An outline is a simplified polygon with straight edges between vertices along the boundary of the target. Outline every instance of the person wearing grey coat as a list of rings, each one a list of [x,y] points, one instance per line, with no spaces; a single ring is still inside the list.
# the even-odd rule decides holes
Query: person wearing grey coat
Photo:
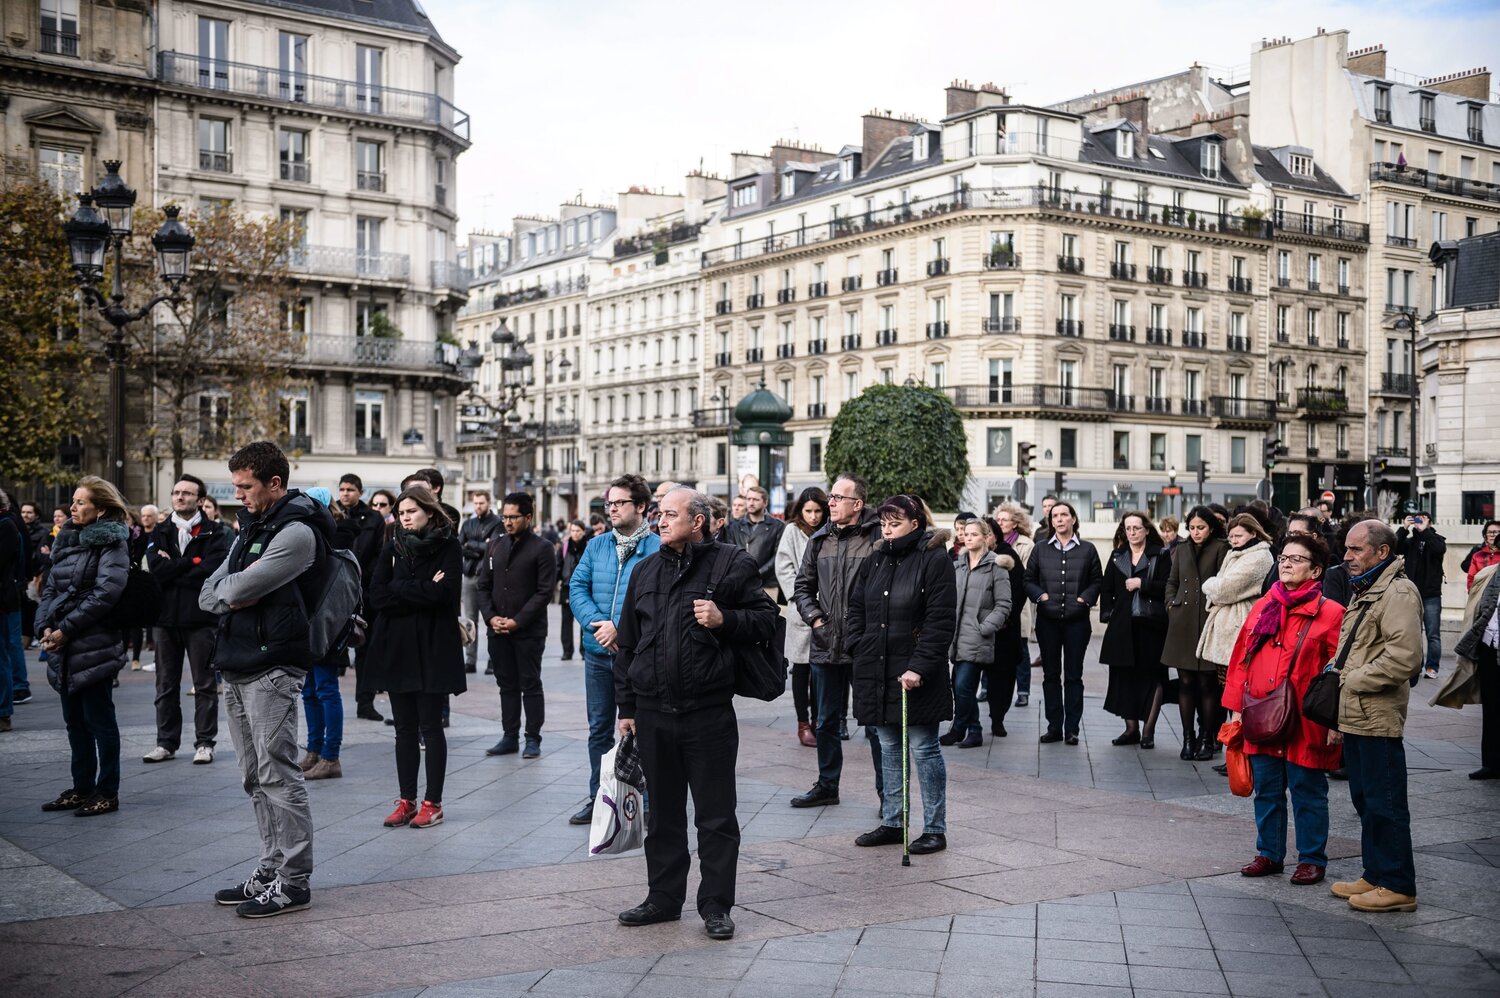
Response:
[[[987,548],[991,529],[981,520],[972,520],[964,528],[964,547],[955,563],[957,599],[957,620],[950,655],[954,663],[953,683],[955,707],[953,726],[938,740],[943,744],[976,747],[982,744],[982,731],[979,718],[977,691],[981,672],[994,664],[996,636],[1006,625],[1013,609],[1009,572]]]
[[[97,486],[103,486],[118,499],[115,490],[99,480],[84,479],[84,483],[98,482],[93,489],[81,482],[73,501],[73,524],[77,529],[71,544],[54,548],[52,567],[39,605],[37,621],[42,647],[48,651],[48,680],[60,696],[71,752],[72,786],[43,810],[71,810],[80,817],[117,811],[120,774],[120,736],[112,698],[113,682],[127,662],[122,630],[106,621],[124,593],[129,574],[128,529],[123,521],[123,504],[118,511],[119,519],[105,519],[100,512],[113,513],[112,504]]]

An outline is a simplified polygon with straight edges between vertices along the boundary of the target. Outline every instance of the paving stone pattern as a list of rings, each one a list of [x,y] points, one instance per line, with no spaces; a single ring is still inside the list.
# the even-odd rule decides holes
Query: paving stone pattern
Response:
[[[626,930],[613,917],[645,896],[642,857],[587,858],[585,830],[565,824],[587,787],[580,663],[558,661],[555,642],[544,665],[549,717],[541,760],[491,759],[482,751],[499,736],[498,702],[487,676],[454,701],[444,824],[424,831],[380,827],[395,792],[390,727],[352,718],[352,675],[346,678],[345,778],[309,785],[316,827],[313,908],[266,922],[246,921],[207,900],[215,888],[244,879],[258,854],[251,813],[227,738],[213,766],[139,762],[154,742],[153,675],[127,673],[115,695],[124,741],[121,812],[88,820],[38,810],[67,783],[67,746],[56,701],[32,658],[37,699],[17,708],[15,731],[0,738],[0,945],[15,995],[240,994],[837,996],[842,995],[1500,995],[1500,787],[1466,780],[1477,759],[1479,713],[1414,706],[1407,740],[1421,908],[1413,915],[1363,916],[1319,887],[1293,888],[1283,876],[1249,881],[1235,871],[1255,853],[1250,801],[1232,797],[1208,763],[1180,762],[1174,710],[1163,716],[1155,752],[1110,746],[1120,722],[1102,712],[1103,669],[1091,653],[1082,745],[1040,745],[1040,674],[1033,706],[1009,711],[1010,736],[971,750],[949,749],[949,850],[899,866],[899,849],[857,849],[852,837],[878,823],[869,752],[859,730],[847,745],[841,806],[795,811],[785,802],[815,780],[815,753],[796,745],[789,696],[774,704],[742,703],[738,789],[743,838],[733,943],[708,943],[691,909],[681,922]],[[1358,824],[1343,784],[1331,784],[1330,879],[1358,877]]]

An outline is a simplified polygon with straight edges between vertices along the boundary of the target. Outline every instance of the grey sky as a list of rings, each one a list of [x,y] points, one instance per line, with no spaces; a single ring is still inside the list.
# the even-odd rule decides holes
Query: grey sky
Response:
[[[663,0],[423,0],[440,33],[464,56],[457,73],[456,103],[472,117],[474,146],[459,162],[460,229],[502,229],[516,213],[552,214],[565,198],[605,199],[633,184],[678,192],[683,174],[696,167],[723,175],[732,150],[764,151],[778,138],[796,139],[829,150],[860,141],[860,115],[875,107],[937,120],[943,113],[943,88],[954,78],[1004,85],[1017,101],[1048,103],[1178,71],[1195,62],[1243,75],[1260,38],[1348,28],[1351,48],[1384,42],[1392,70],[1431,76],[1486,65],[1500,73],[1500,0],[1361,0],[1357,3],[1263,0],[1230,3],[1135,0],[1131,3],[1046,3],[865,0],[853,5],[814,0],[765,0],[753,5]]]

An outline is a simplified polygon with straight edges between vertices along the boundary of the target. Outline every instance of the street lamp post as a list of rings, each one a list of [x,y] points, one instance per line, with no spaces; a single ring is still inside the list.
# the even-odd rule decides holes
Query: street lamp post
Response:
[[[496,473],[494,495],[497,505],[508,491],[509,436],[512,429],[522,421],[516,410],[526,395],[524,368],[532,361],[524,347],[516,342],[516,335],[510,331],[503,316],[491,336],[492,343],[506,349],[500,359],[502,371],[497,402],[492,404],[485,400],[490,412],[494,417],[493,424],[496,434]]]
[[[1407,330],[1411,364],[1408,378],[1409,400],[1410,407],[1408,432],[1409,442],[1409,469],[1410,481],[1408,495],[1409,506],[1414,507],[1418,498],[1417,447],[1418,438],[1417,425],[1419,362],[1417,352],[1417,325],[1413,318],[1413,311],[1405,308],[1392,324],[1395,329],[1403,329]]]
[[[1175,490],[1170,497],[1169,507],[1173,516],[1178,515],[1177,509],[1178,505],[1178,496],[1176,492],[1175,493],[1177,472],[1174,466],[1168,468],[1167,473],[1169,481],[1169,487]]]
[[[162,302],[181,303],[180,288],[188,273],[195,237],[178,221],[179,207],[170,204],[164,211],[167,219],[151,239],[159,257],[161,279],[168,285],[169,293],[156,295],[137,310],[126,308],[123,284],[123,245],[133,235],[133,210],[138,194],[119,177],[120,160],[105,161],[106,175],[90,193],[79,193],[79,206],[71,219],[63,224],[80,293],[85,303],[92,306],[114,328],[107,347],[110,373],[110,477],[118,488],[124,487],[125,445],[125,326],[147,316]],[[113,248],[112,288],[108,298],[96,286],[102,278],[105,256]]]
[[[541,522],[545,523],[550,521],[550,510],[547,504],[548,448],[549,415],[547,405],[547,396],[553,360],[558,360],[557,366],[560,372],[565,372],[572,366],[571,362],[561,350],[555,351],[549,349],[544,352],[541,409],[541,456],[539,480],[539,507],[541,511]]]
[[[730,395],[726,385],[720,388],[707,400],[714,403],[724,412],[724,423],[726,427],[725,448],[726,480],[726,504],[732,506],[735,494],[735,473],[731,440],[728,428],[730,421],[728,411]]]

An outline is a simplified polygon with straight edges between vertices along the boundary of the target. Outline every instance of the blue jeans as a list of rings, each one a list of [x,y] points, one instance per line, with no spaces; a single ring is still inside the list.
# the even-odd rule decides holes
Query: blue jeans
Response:
[[[112,698],[113,680],[105,679],[72,693],[65,690],[59,695],[71,751],[71,772],[74,790],[85,795],[96,793],[107,798],[116,798],[119,794],[121,741]]]
[[[1403,741],[1399,738],[1363,736],[1350,733],[1344,736],[1343,752],[1351,799],[1361,819],[1363,877],[1367,882],[1401,894],[1416,896],[1415,875],[1407,794],[1407,772]]]
[[[920,783],[923,803],[923,834],[946,834],[946,768],[938,738],[938,724],[908,726],[908,744],[915,776]],[[885,792],[882,799],[882,821],[885,826],[900,827],[902,823],[902,748],[901,725],[879,725],[874,728],[882,749]]]
[[[952,727],[954,731],[966,734],[972,732],[977,734],[982,733],[979,718],[977,691],[979,680],[986,667],[980,663],[967,661],[960,661],[955,663],[954,669],[953,690],[955,709]]]
[[[1439,667],[1442,650],[1441,643],[1441,597],[1423,597],[1423,619],[1426,638],[1426,657],[1425,668],[1436,671]]]
[[[598,794],[601,758],[615,746],[614,738],[616,705],[612,655],[599,655],[585,650],[583,654],[587,718],[589,727],[588,750],[590,766],[589,799],[594,800]]]
[[[1329,831],[1328,784],[1325,772],[1300,766],[1276,756],[1254,754],[1249,756],[1254,776],[1254,803],[1258,854],[1277,863],[1284,862],[1286,851],[1286,796],[1290,792],[1299,862],[1323,867],[1327,865],[1326,849]]]
[[[1021,648],[1021,656],[1015,665],[1016,679],[1016,693],[1029,695],[1031,683],[1032,664],[1029,643],[1024,637],[1020,642]]]
[[[314,665],[309,672],[301,691],[307,727],[307,750],[331,761],[338,759],[341,744],[344,712],[338,681],[337,664]]]
[[[14,694],[30,692],[22,633],[22,615],[20,610],[0,614],[0,671],[6,674],[0,680],[0,717],[12,716]]]
[[[828,789],[837,790],[840,784],[843,759],[842,744],[838,734],[839,724],[847,704],[848,688],[845,669],[839,666],[813,663],[811,672],[814,718],[813,723],[816,740],[819,772],[818,782]],[[885,783],[883,776],[882,752],[873,728],[866,727],[865,732],[870,748],[877,792],[883,796]]]

